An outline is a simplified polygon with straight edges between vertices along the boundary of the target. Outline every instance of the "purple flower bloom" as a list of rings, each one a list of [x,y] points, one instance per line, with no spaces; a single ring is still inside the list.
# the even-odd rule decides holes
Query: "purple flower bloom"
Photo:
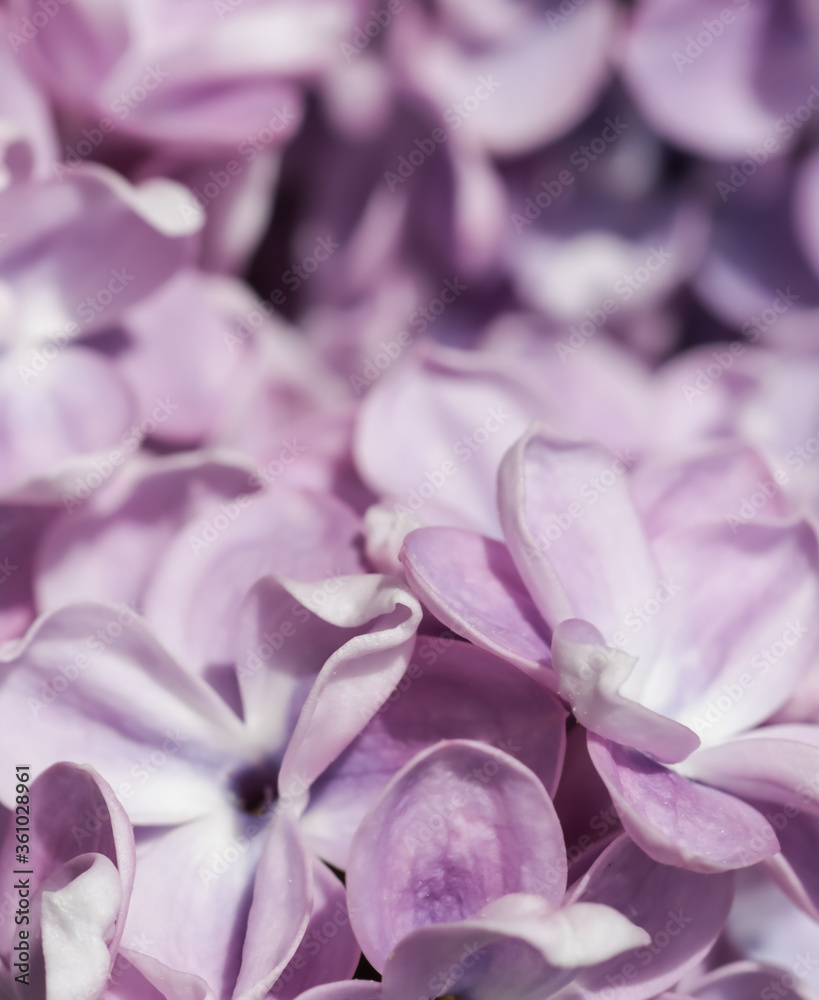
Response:
[[[814,82],[814,66],[810,55],[819,27],[815,12],[810,5],[790,0],[783,4],[734,0],[718,10],[706,2],[687,3],[682,0],[641,0],[633,17],[624,60],[625,77],[634,96],[654,128],[674,141],[716,160],[747,156],[749,147],[760,147],[762,155],[785,151],[804,124],[793,116],[804,102],[812,98],[814,108],[819,101],[811,87]]]
[[[365,955],[383,975],[383,996],[392,1000],[453,993],[476,998],[501,994],[512,997],[548,996],[573,979],[578,966],[597,964],[628,948],[649,943],[647,935],[610,907],[586,904],[560,909],[566,882],[566,859],[559,822],[549,797],[532,772],[501,751],[468,741],[448,740],[416,756],[391,781],[360,826],[353,843],[347,874],[351,920]]]
[[[689,765],[674,770],[664,766],[686,760],[703,739],[718,757],[732,746],[722,741],[767,720],[785,701],[816,655],[815,639],[803,624],[819,596],[815,535],[807,521],[783,520],[744,526],[740,531],[696,519],[649,540],[627,488],[627,466],[598,447],[562,440],[533,429],[507,454],[499,480],[499,505],[507,546],[463,529],[426,528],[409,535],[402,557],[411,583],[435,614],[451,628],[521,667],[547,676],[590,732],[589,750],[629,833],[653,858],[707,872],[750,865],[779,851],[773,830],[760,814],[729,794],[682,777]],[[703,574],[702,567],[716,562],[720,572]],[[802,775],[791,771],[792,788]],[[675,499],[671,489],[662,501]]]
[[[361,576],[334,581],[333,588],[271,582],[249,597],[235,641],[233,688],[221,676],[228,702],[196,674],[179,666],[132,613],[128,619],[103,606],[79,605],[41,618],[5,666],[0,699],[6,753],[25,747],[35,772],[66,754],[91,762],[107,775],[134,823],[156,829],[139,831],[139,863],[123,942],[135,950],[141,934],[157,940],[150,954],[174,969],[202,977],[217,996],[261,997],[272,988],[287,997],[294,974],[282,979],[292,959],[300,988],[351,974],[359,952],[345,921],[342,885],[305,850],[297,822],[311,784],[355,736],[368,717],[343,711],[350,697],[365,703],[373,715],[400,678],[411,654],[420,613],[414,598],[382,578]],[[312,931],[338,912],[343,916],[331,946],[321,948],[318,962],[304,963],[316,943]],[[51,715],[48,742],[27,740],[31,719]],[[264,636],[257,601],[277,610],[278,632]],[[6,777],[5,801],[14,801]]]

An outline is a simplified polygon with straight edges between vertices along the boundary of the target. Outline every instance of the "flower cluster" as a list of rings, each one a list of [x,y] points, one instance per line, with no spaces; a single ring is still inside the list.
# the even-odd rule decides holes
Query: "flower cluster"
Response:
[[[0,0],[0,997],[20,1000],[808,1000],[819,991],[819,6],[803,0]]]

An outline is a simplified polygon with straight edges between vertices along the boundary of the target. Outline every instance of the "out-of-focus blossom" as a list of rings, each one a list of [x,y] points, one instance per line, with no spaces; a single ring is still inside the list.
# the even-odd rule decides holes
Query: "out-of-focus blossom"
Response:
[[[437,0],[429,14],[421,7],[407,7],[394,26],[389,53],[402,83],[434,106],[466,145],[477,145],[499,155],[519,154],[559,137],[588,112],[610,73],[608,50],[617,22],[617,11],[611,0],[595,0],[567,9],[555,1],[513,4],[505,0],[480,0],[472,5],[459,0]],[[551,93],[552,100],[532,100],[532,94]]]
[[[192,254],[201,214],[184,224],[176,211],[190,194],[170,181],[156,180],[136,189],[110,170],[90,165],[68,183],[17,176],[0,194],[0,225],[5,230],[0,245],[0,337],[4,346],[0,360],[4,435],[0,490],[8,500],[52,503],[72,475],[87,476],[94,470],[92,462],[126,435],[136,413],[133,398],[112,360],[89,348],[87,337],[115,324],[125,310],[157,290]],[[106,419],[99,420],[98,406]]]
[[[631,22],[624,60],[625,77],[633,95],[656,130],[677,143],[718,160],[751,155],[750,146],[763,158],[786,151],[796,140],[807,119],[797,115],[804,104],[809,110],[819,108],[819,97],[815,83],[815,56],[819,42],[819,21],[812,3],[801,0],[774,1],[732,0],[719,9],[704,0],[639,0]]]
[[[302,114],[301,82],[321,75],[327,63],[338,57],[339,38],[352,27],[356,4],[324,0],[300,4],[282,0],[278,2],[170,3],[159,0],[136,7],[124,1],[103,5],[87,0],[71,5],[58,5],[42,25],[39,5],[28,0],[14,0],[8,18],[9,45],[64,114],[109,135],[147,141],[199,157],[228,152],[266,126],[277,146],[292,133]]]

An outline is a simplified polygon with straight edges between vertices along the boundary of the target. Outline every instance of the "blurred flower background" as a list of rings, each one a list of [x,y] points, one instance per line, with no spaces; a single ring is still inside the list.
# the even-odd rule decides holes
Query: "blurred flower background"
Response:
[[[55,1000],[310,997],[331,1000],[454,998],[804,998],[819,993],[819,7],[809,0],[0,0],[0,835],[0,992]],[[32,865],[32,886],[18,886],[14,866]]]

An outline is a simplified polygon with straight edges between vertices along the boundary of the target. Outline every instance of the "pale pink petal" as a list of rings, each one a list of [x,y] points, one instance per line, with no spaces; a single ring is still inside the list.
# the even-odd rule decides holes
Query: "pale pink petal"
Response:
[[[241,605],[250,587],[262,576],[273,575],[301,581],[313,581],[360,571],[360,558],[355,542],[361,526],[354,512],[331,496],[311,494],[275,485],[265,491],[201,508],[192,520],[183,525],[169,548],[145,596],[145,615],[158,637],[189,669],[200,672],[232,662],[235,649],[236,626]]]
[[[239,976],[233,994],[234,1000],[261,1000],[276,983],[296,951],[308,925],[313,903],[313,885],[311,867],[296,824],[284,813],[276,816],[272,822],[256,872],[252,904],[248,918]]]
[[[553,667],[558,676],[558,693],[568,702],[575,717],[591,732],[644,752],[662,763],[674,763],[684,759],[699,746],[700,741],[694,732],[674,720],[661,715],[620,694],[637,660],[621,650],[605,646],[603,637],[595,627],[579,619],[568,619],[555,628],[552,644]]]
[[[60,759],[92,764],[111,785],[135,822],[160,824],[185,821],[209,811],[224,798],[213,776],[248,750],[238,719],[206,683],[186,672],[168,656],[130,609],[78,604],[41,618],[12,652],[12,658],[3,665],[0,692],[0,747],[14,758],[24,746],[35,774]],[[13,801],[13,776],[7,772],[0,779],[4,800]],[[32,739],[32,732],[42,729],[49,739]]]
[[[400,557],[411,586],[440,621],[478,646],[542,677],[545,683],[554,683],[552,672],[548,669],[551,659],[549,630],[533,602],[504,545],[465,529],[430,527],[415,530],[407,536]]]
[[[566,618],[581,617],[595,625],[609,641],[622,630],[627,613],[655,592],[658,583],[657,572],[643,529],[633,505],[626,480],[629,464],[595,445],[557,438],[534,426],[505,456],[499,479],[499,503],[504,532],[512,557],[538,608],[552,629]],[[651,644],[631,642],[628,647],[650,652]]]
[[[322,668],[304,704],[281,766],[280,781],[283,787],[296,780],[305,788],[347,747],[384,703],[405,672],[414,648],[422,611],[416,599],[391,579],[375,575],[343,578],[339,592],[319,601],[311,585],[290,585],[291,592],[310,610],[336,625],[348,628],[369,625],[369,630],[350,639],[328,659]],[[355,712],[349,711],[352,704],[361,707]]]

